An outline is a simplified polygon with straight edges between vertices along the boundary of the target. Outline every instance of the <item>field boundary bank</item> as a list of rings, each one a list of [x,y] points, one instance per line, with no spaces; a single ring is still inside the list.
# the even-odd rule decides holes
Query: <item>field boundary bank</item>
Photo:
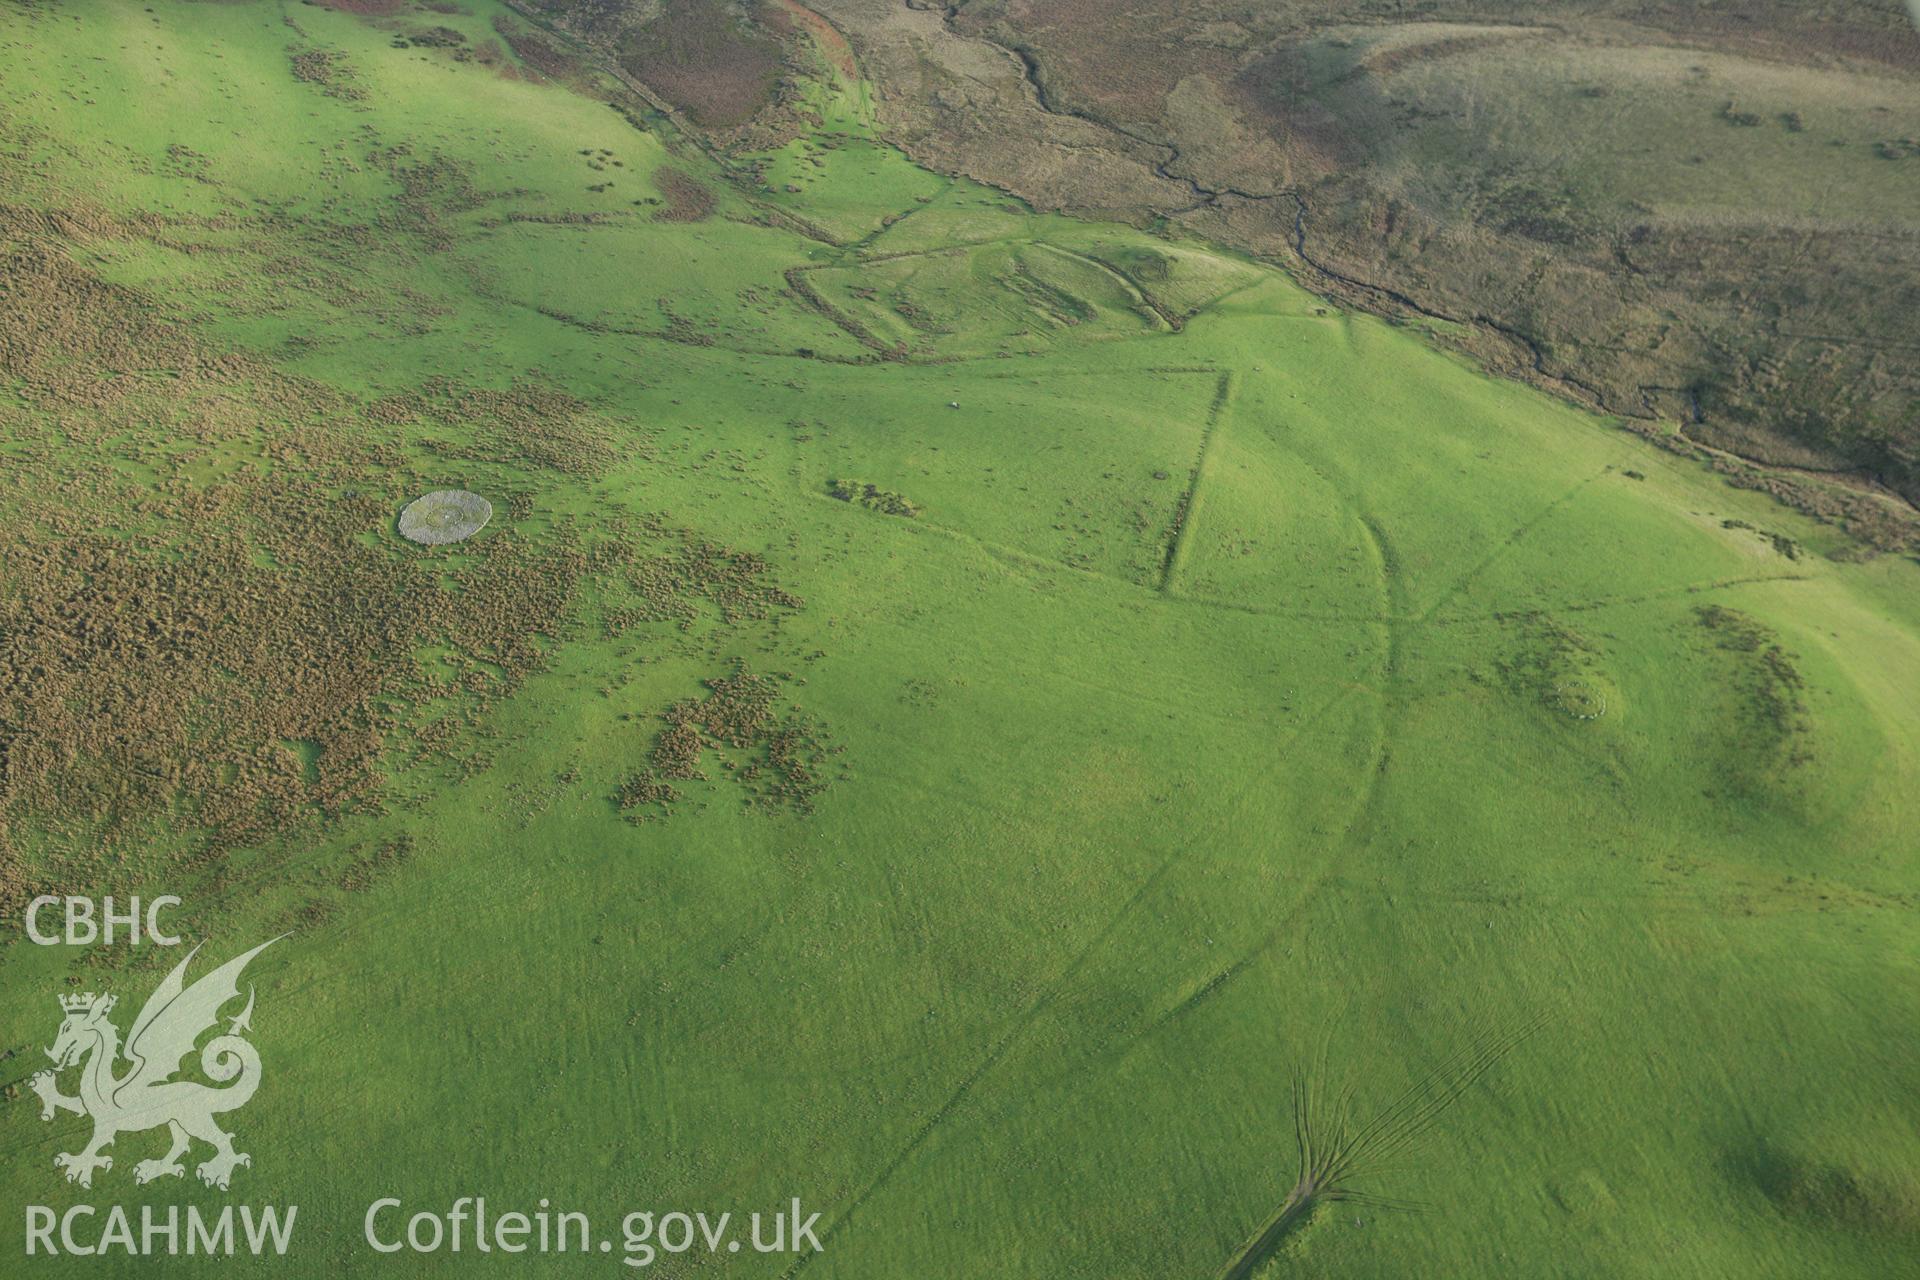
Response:
[[[1214,443],[1224,422],[1235,392],[1235,373],[1230,370],[1220,373],[1208,412],[1197,455],[1190,471],[1188,484],[1177,504],[1164,556],[1158,591],[1164,595],[1172,595],[1175,582],[1185,559],[1189,532],[1198,510],[1207,463]]]

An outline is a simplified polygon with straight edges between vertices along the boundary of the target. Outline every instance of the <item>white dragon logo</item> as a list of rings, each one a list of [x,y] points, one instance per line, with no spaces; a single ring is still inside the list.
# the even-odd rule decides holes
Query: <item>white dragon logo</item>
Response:
[[[114,1073],[121,1054],[119,1031],[108,1018],[117,998],[93,993],[60,997],[65,1018],[49,1054],[55,1067],[37,1073],[30,1084],[42,1101],[41,1119],[50,1120],[62,1109],[93,1118],[93,1137],[82,1152],[54,1156],[67,1180],[89,1188],[95,1169],[112,1170],[112,1158],[101,1153],[120,1134],[168,1125],[172,1146],[162,1158],[141,1160],[134,1168],[137,1183],[185,1174],[180,1159],[195,1138],[214,1146],[215,1154],[196,1169],[202,1182],[226,1190],[234,1167],[252,1164],[249,1155],[234,1150],[232,1137],[216,1124],[214,1116],[243,1107],[258,1087],[261,1065],[257,1050],[241,1035],[249,1029],[254,1000],[250,987],[246,1007],[230,1019],[227,1033],[211,1039],[200,1052],[200,1069],[223,1088],[172,1078],[201,1035],[217,1023],[220,1008],[238,995],[238,979],[245,965],[278,938],[257,946],[186,986],[182,977],[198,945],[163,980],[134,1020],[123,1054],[132,1065],[122,1076]],[[84,1059],[77,1098],[59,1093],[57,1074]]]

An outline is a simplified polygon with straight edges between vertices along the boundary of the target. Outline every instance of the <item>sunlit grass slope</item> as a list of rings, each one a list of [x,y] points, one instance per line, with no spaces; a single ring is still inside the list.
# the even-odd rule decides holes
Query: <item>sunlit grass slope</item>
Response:
[[[772,622],[580,626],[544,639],[545,665],[487,712],[471,768],[392,757],[386,804],[320,817],[201,865],[136,856],[73,890],[179,892],[218,954],[298,925],[257,967],[264,1087],[234,1123],[255,1158],[232,1197],[299,1205],[304,1275],[446,1274],[447,1259],[375,1256],[358,1239],[369,1200],[555,1202],[612,1221],[627,1208],[821,1208],[828,1239],[808,1278],[1215,1276],[1295,1179],[1290,1080],[1299,1071],[1375,1110],[1480,1032],[1543,1023],[1367,1189],[1432,1210],[1325,1209],[1264,1265],[1271,1276],[1890,1276],[1920,1244],[1920,643],[1920,574],[1911,563],[1832,560],[1839,537],[1589,416],[1434,353],[1415,334],[1332,309],[1269,268],[1129,229],[1035,215],[992,191],[926,173],[875,143],[858,102],[735,182],[656,119],[645,131],[594,97],[394,38],[447,22],[482,40],[501,11],[480,0],[376,21],[298,3],[97,3],[0,12],[6,202],[63,214],[62,251],[202,337],[368,404],[434,384],[564,391],[602,423],[611,448],[589,473],[520,462],[447,426],[405,428],[390,463],[441,483],[522,494],[480,537],[614,536],[649,514],[762,557],[799,605]],[[740,663],[794,675],[781,692],[843,747],[809,813],[754,805],[714,766],[660,821],[627,822],[612,796],[648,759],[665,710]],[[223,1201],[191,1181],[134,1189],[120,1166],[87,1193],[59,1182],[50,1159],[77,1139],[22,1092],[0,1111],[8,1203]],[[144,995],[161,961],[95,970],[61,949],[9,946],[1,1002],[20,1081],[51,1037],[64,977]],[[2,410],[11,446],[161,484],[166,442],[70,439],[22,385]],[[167,482],[299,467],[272,408],[234,391],[258,425]],[[188,1262],[50,1261],[39,1275],[197,1275]],[[708,191],[705,217],[662,221],[668,168]],[[403,837],[409,855],[357,890],[344,870]],[[836,479],[899,496],[912,516],[829,496]],[[612,1275],[599,1255],[542,1260],[542,1274]],[[788,1263],[741,1253],[714,1272],[775,1277]],[[19,834],[30,857],[61,866],[56,832]],[[233,1260],[227,1273],[287,1275],[285,1262]],[[578,609],[614,591],[588,573]],[[367,544],[414,555],[372,522]]]

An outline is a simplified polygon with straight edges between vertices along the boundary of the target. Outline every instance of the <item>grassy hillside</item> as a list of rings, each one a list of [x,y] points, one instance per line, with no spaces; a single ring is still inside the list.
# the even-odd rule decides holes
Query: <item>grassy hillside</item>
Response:
[[[1920,982],[1920,574],[1646,441],[1205,243],[1046,214],[876,144],[868,89],[823,55],[808,90],[818,125],[776,151],[714,158],[596,72],[486,0],[365,15],[298,3],[100,3],[0,9],[1,316],[0,705],[5,916],[33,890],[180,893],[189,934],[223,957],[292,928],[255,966],[263,1090],[231,1123],[254,1158],[229,1194],[129,1176],[159,1134],[128,1135],[90,1192],[52,1170],[81,1123],[42,1124],[28,1091],[68,981],[138,1001],[176,957],[8,944],[3,954],[10,1203],[297,1203],[302,1274],[443,1274],[461,1260],[370,1253],[358,1226],[371,1199],[553,1201],[611,1223],[629,1208],[769,1209],[796,1195],[827,1216],[808,1278],[1215,1276],[1294,1185],[1294,1079],[1376,1112],[1484,1037],[1535,1028],[1442,1112],[1418,1148],[1359,1184],[1429,1213],[1329,1204],[1255,1263],[1265,1275],[1890,1276],[1920,1244]],[[488,496],[495,515],[471,542],[420,548],[394,532],[408,499],[453,486]],[[193,1262],[34,1259],[43,1275],[197,1275]],[[705,1269],[792,1276],[788,1260],[742,1253]],[[544,1258],[552,1275],[613,1274],[614,1258]],[[233,1259],[229,1274],[289,1274],[288,1261]]]
[[[887,0],[819,0],[854,37],[882,90],[886,133],[918,157],[1088,217],[1165,218],[1206,237],[1299,266],[1313,286],[1380,315],[1444,318],[1447,342],[1500,371],[1612,414],[1681,426],[1698,456],[1728,455],[1777,469],[1762,482],[1892,550],[1920,545],[1920,424],[1914,324],[1920,276],[1912,171],[1920,129],[1920,32],[1899,0],[1719,0],[1704,4],[1566,0],[1543,12],[1538,5],[1430,0],[1419,4],[1284,0],[1255,6],[1221,1],[977,0],[905,10]]]

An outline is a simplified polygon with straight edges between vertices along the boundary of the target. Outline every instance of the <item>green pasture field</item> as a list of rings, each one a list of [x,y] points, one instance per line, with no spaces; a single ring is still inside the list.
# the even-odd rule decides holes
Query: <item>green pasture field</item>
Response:
[[[1895,1276],[1920,1242],[1920,568],[1845,555],[1845,538],[1617,427],[1432,350],[1417,332],[1340,311],[1269,266],[1147,232],[1036,214],[997,192],[926,172],[875,141],[862,88],[822,75],[822,125],[749,176],[587,91],[394,38],[444,24],[479,42],[512,14],[484,0],[369,18],[306,3],[94,2],[0,7],[0,183],[17,210],[83,212],[49,231],[75,266],[198,336],[363,406],[434,384],[574,396],[607,446],[592,471],[523,462],[459,423],[397,419],[389,464],[353,484],[474,489],[496,513],[470,542],[422,552],[369,521],[364,546],[471,567],[492,539],[618,539],[649,515],[759,557],[798,604],[773,616],[600,627],[617,588],[588,572],[536,670],[432,758],[390,752],[381,803],[313,815],[204,859],[189,810],[153,819],[135,853],[88,864],[46,814],[10,818],[27,877],[64,874],[63,892],[179,893],[189,933],[220,960],[291,928],[253,967],[261,1093],[227,1121],[253,1159],[224,1194],[188,1178],[135,1188],[130,1167],[164,1139],[129,1133],[89,1191],[53,1169],[83,1122],[42,1123],[29,1091],[70,979],[136,1006],[176,955],[100,956],[5,935],[4,1273],[199,1277],[201,1259],[20,1259],[23,1204],[298,1204],[295,1258],[223,1259],[220,1275],[621,1275],[618,1254],[508,1260],[372,1252],[359,1223],[378,1196],[441,1210],[459,1195],[581,1209],[610,1224],[628,1209],[820,1209],[824,1253],[661,1260],[660,1273],[871,1280],[917,1277],[1215,1277],[1295,1183],[1294,1079],[1352,1093],[1364,1118],[1482,1037],[1534,1028],[1438,1116],[1418,1147],[1359,1183],[1422,1211],[1328,1203],[1257,1267],[1261,1276]],[[18,378],[1,388],[7,451],[138,487],[286,476],[303,465],[272,400],[153,376],[153,435],[91,440]],[[754,804],[712,757],[665,813],[621,812],[613,795],[648,759],[666,709],[737,666],[787,675],[778,695],[837,747],[808,806]],[[703,184],[714,209],[696,222],[657,220],[663,168]],[[218,400],[250,425],[201,448],[174,434]],[[345,870],[399,840],[411,852],[361,890]],[[836,479],[899,495],[911,516],[833,497]],[[99,508],[99,528],[133,532],[141,512]],[[4,483],[0,521],[30,496]]]

